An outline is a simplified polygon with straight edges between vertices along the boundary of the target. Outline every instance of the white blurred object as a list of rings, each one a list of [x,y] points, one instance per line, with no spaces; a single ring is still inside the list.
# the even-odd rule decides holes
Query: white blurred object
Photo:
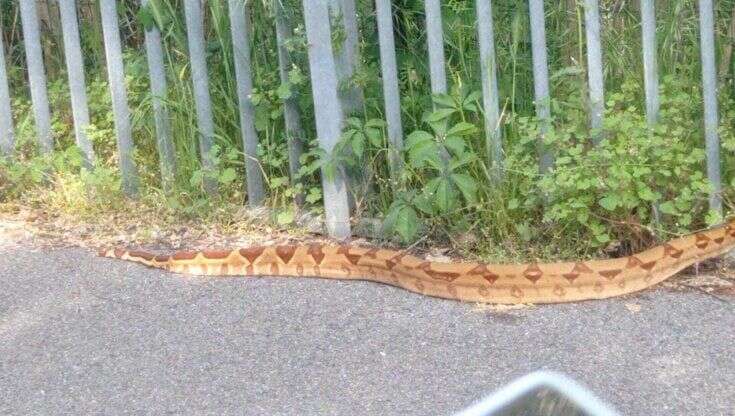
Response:
[[[542,415],[547,416],[576,414],[594,416],[617,416],[618,413],[595,397],[591,392],[566,376],[552,372],[540,371],[525,376],[504,387],[478,403],[456,414],[455,416],[489,416],[512,415]],[[564,402],[563,411],[556,411],[552,409],[543,409],[543,399],[538,397],[550,393],[557,402]],[[547,407],[553,408],[553,404]]]

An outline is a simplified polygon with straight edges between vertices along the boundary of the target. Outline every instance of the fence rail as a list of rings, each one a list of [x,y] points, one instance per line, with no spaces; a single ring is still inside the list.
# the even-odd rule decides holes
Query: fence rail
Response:
[[[361,111],[366,97],[359,86],[342,87],[358,69],[360,35],[356,22],[355,0],[303,0],[304,23],[308,45],[308,57],[319,144],[327,153],[331,152],[340,137],[346,115]],[[258,142],[251,96],[253,91],[249,7],[243,0],[228,0],[229,19],[231,23],[241,131],[244,150],[249,203],[256,206],[263,203],[266,193],[257,152]],[[125,87],[122,48],[115,0],[100,0],[100,8],[121,175],[125,192],[132,197],[136,194],[137,172],[132,156],[131,117]],[[480,55],[486,143],[486,162],[496,181],[502,180],[504,150],[498,79],[506,75],[497,71],[492,0],[476,0],[478,40]],[[715,62],[713,0],[698,0],[707,165],[707,176],[714,189],[709,202],[712,210],[722,213],[717,96],[717,78]],[[212,150],[215,131],[209,87],[201,0],[183,0],[184,5],[201,161],[205,171],[214,169]],[[384,109],[390,153],[389,162],[394,177],[400,171],[403,134],[393,20],[393,6],[390,0],[375,0],[375,15],[378,33]],[[88,165],[93,163],[95,155],[85,132],[90,121],[78,27],[77,3],[73,0],[58,0],[77,145],[83,151]],[[46,76],[39,32],[39,18],[35,0],[19,0],[27,68],[38,142],[43,153],[53,149]],[[176,171],[172,134],[166,102],[167,84],[161,35],[156,25],[149,25],[144,32],[162,181],[169,188]],[[544,1],[528,0],[536,114],[541,123],[539,140],[540,170],[544,173],[554,166],[554,150],[541,143],[551,120],[549,69],[545,30]],[[601,132],[605,105],[599,5],[597,0],[583,0],[588,80],[590,126],[596,143],[605,139]],[[641,0],[640,5],[646,109],[646,115],[651,127],[657,122],[659,109],[654,0]],[[432,94],[447,93],[447,80],[441,0],[425,0],[428,61]],[[322,174],[327,228],[330,236],[347,239],[351,233],[347,179],[342,169],[334,175]],[[288,139],[290,175],[296,180],[305,139],[297,101],[290,97],[282,102]],[[5,45],[0,45],[0,151],[10,155],[14,140],[4,52]],[[279,0],[272,0],[274,32],[277,36],[278,55],[281,81],[286,84],[292,63],[285,43],[297,22],[290,22]],[[205,176],[206,191],[217,193],[217,182]],[[340,45],[333,44],[334,31],[345,33]],[[298,195],[296,203],[303,204],[303,195]],[[145,8],[151,0],[141,0]]]

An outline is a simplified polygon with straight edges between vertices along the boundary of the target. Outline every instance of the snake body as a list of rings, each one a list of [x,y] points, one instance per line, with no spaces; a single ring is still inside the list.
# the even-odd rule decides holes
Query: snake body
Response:
[[[395,250],[344,245],[309,244],[293,245],[257,246],[234,250],[216,251],[181,252],[171,255],[156,255],[148,252],[119,249],[100,250],[101,256],[131,261],[181,274],[220,276],[261,276],[310,277],[371,281],[388,284],[429,296],[473,302],[512,304],[527,303],[557,303],[607,298],[639,291],[660,283],[690,265],[725,253],[735,247],[735,220],[719,227],[678,238],[642,252],[621,258],[572,262],[515,264],[492,264],[472,262],[441,263],[429,261]]]

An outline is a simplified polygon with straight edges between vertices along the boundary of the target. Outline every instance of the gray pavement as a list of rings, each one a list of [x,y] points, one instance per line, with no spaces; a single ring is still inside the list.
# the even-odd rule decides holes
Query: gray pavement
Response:
[[[0,414],[241,414],[264,415],[448,415],[519,376],[538,369],[559,370],[586,385],[625,415],[735,415],[735,315],[732,299],[724,301],[702,293],[660,289],[621,299],[501,311],[482,309],[474,305],[427,298],[390,287],[370,283],[278,278],[248,279],[182,278],[128,263],[99,258],[81,249],[35,250],[0,248]]]

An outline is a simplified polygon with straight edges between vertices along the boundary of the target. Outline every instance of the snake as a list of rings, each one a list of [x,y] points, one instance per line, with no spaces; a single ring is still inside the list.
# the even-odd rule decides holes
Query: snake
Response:
[[[735,219],[716,227],[676,238],[641,252],[624,257],[566,262],[514,264],[493,264],[478,262],[444,262],[430,261],[399,250],[344,244],[316,243],[253,246],[230,250],[183,251],[168,255],[159,255],[144,251],[115,248],[101,249],[99,256],[130,261],[184,275],[258,277],[262,276],[305,277],[370,281],[387,284],[428,296],[470,302],[505,304],[538,304],[571,302],[607,298],[629,294],[652,287],[694,264],[724,254],[735,247]]]

